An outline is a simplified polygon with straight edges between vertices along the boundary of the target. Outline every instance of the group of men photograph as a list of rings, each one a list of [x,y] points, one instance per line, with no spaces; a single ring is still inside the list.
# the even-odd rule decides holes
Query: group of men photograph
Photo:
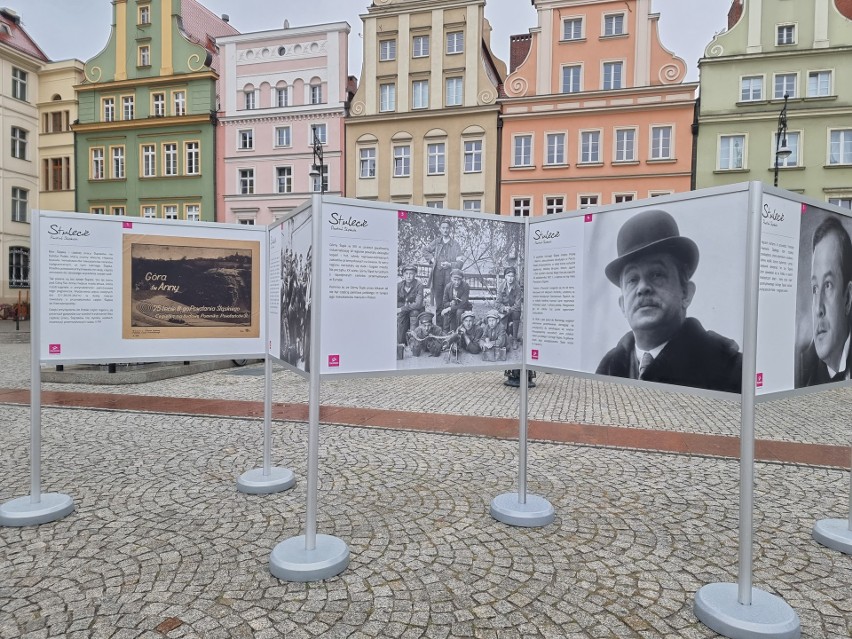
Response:
[[[299,254],[287,247],[282,253],[282,283],[281,359],[297,367],[309,372],[310,348],[310,281],[311,249],[309,246],[307,256]]]

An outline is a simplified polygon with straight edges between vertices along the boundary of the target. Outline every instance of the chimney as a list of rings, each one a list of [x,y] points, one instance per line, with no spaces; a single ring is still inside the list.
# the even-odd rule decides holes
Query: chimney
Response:
[[[222,14],[221,17],[222,21],[229,23],[230,19],[228,14]]]
[[[18,13],[13,10],[9,8],[4,7],[0,9],[0,13],[15,24],[20,26],[21,19]]]

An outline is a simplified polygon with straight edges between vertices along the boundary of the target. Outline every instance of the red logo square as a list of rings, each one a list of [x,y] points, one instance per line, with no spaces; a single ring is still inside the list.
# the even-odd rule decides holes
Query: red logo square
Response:
[[[591,222],[593,218],[593,214],[585,214],[584,217],[584,222],[587,223]]]
[[[539,359],[539,350],[537,349],[532,349],[531,352],[531,357],[534,361]]]
[[[59,344],[49,344],[49,354],[61,354],[61,345]]]
[[[329,355],[328,358],[328,366],[331,367],[339,367],[340,365],[340,356],[338,355]]]
[[[801,203],[801,213],[804,214],[807,212],[807,205],[803,203],[802,205]]]
[[[407,220],[408,218],[408,213],[407,211],[399,210],[398,213],[398,219],[403,220]]]
[[[124,221],[126,222],[122,222],[122,227],[126,229],[131,229],[133,228],[133,224],[132,222],[128,222]]]
[[[756,376],[756,387],[761,389],[764,385],[764,377],[763,373],[757,373]]]

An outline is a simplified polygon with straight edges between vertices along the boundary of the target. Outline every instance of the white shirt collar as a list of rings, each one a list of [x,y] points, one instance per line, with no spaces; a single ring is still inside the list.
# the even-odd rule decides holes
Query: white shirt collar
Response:
[[[849,352],[850,344],[850,338],[851,337],[847,336],[841,358],[840,363],[840,371],[845,371],[847,367],[847,360]],[[831,367],[826,364],[830,377],[834,377],[839,371],[834,371]]]
[[[667,344],[669,342],[667,341],[662,344],[658,346],[653,349],[647,350],[641,349],[635,346],[634,348],[637,359],[640,363],[645,352],[650,353],[655,360],[659,354]]]

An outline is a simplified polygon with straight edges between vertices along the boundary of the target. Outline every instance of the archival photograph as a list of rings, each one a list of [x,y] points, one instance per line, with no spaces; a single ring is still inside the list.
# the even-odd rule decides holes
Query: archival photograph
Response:
[[[295,215],[282,223],[279,230],[282,235],[281,250],[281,315],[280,338],[280,360],[304,372],[310,372],[311,312],[312,252],[311,241],[312,237],[311,212],[307,210]]]
[[[171,338],[183,339],[204,338],[257,338],[260,333],[260,244],[256,242],[146,235],[123,235],[124,272],[123,337],[127,339]]]

